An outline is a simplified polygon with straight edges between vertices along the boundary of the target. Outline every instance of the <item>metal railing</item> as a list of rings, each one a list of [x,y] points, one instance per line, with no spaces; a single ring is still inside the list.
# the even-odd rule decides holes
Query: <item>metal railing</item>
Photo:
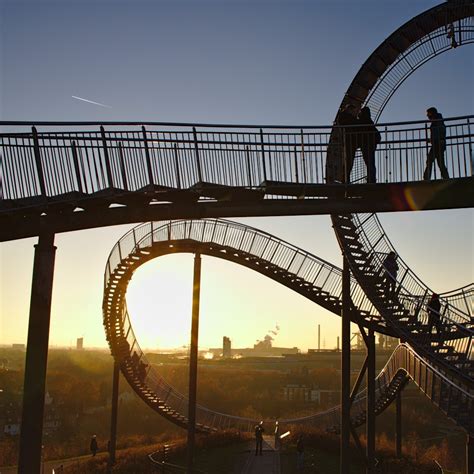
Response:
[[[35,126],[28,132],[0,132],[0,210],[2,201],[16,201],[28,198],[80,199],[107,191],[112,195],[156,189],[165,190],[188,190],[200,184],[216,185],[252,189],[264,189],[267,183],[326,184],[326,152],[333,127],[256,127],[235,125],[172,127],[164,123],[161,130],[134,124],[134,128],[125,130],[128,124],[115,122],[113,130],[94,123],[95,130],[61,131],[68,123],[43,126],[53,130],[39,132]],[[378,183],[386,183],[417,181],[422,179],[426,159],[429,135],[426,122],[406,122],[379,125],[382,139],[375,152]],[[472,145],[474,138],[473,115],[447,119],[446,162],[451,178],[471,177],[473,173],[473,155]],[[338,148],[339,160],[343,155],[342,144],[332,146]],[[9,122],[0,122],[5,127]]]
[[[245,257],[249,256],[290,274],[293,280],[300,279],[299,284],[321,290],[340,301],[342,300],[341,270],[336,266],[320,258],[270,234],[246,225],[223,219],[203,219],[199,220],[183,220],[164,222],[148,222],[135,227],[121,238],[110,252],[104,276],[104,287],[108,286],[110,277],[125,256],[147,249],[158,243],[192,241],[199,243],[220,245],[220,248],[239,251],[241,263],[246,264]],[[355,311],[377,320],[378,314],[370,301],[360,287],[356,279],[352,277],[351,288],[351,296]],[[228,255],[221,253],[222,258],[232,259],[232,253]],[[267,270],[263,267],[259,270],[263,273]]]
[[[161,474],[186,473],[188,472],[188,468],[169,462],[169,457],[174,454],[176,454],[176,446],[172,444],[168,444],[163,446],[163,448],[148,455],[149,459]],[[191,473],[200,474],[206,474],[205,471],[193,468]]]
[[[398,391],[402,389],[408,376],[424,392],[426,396],[448,416],[470,433],[474,432],[474,420],[471,415],[474,409],[474,394],[461,388],[451,379],[425,359],[419,356],[412,347],[407,344],[399,344],[392,354],[384,367],[375,379],[377,415],[392,402]],[[289,424],[306,424],[332,427],[337,430],[340,424],[340,407],[338,406],[324,412],[303,418],[284,421]],[[359,424],[365,423],[366,403],[366,388],[358,393],[351,405],[351,418],[360,420]]]
[[[331,275],[341,275],[330,264],[306,253],[304,257],[297,260],[300,250],[267,234],[246,226],[228,221],[203,220],[199,221],[173,221],[166,223],[147,223],[136,227],[126,234],[112,249],[106,268],[104,279],[104,322],[108,332],[107,336],[113,352],[128,369],[124,374],[137,391],[142,392],[150,405],[158,410],[165,409],[183,424],[187,415],[187,398],[172,387],[162,378],[156,368],[152,367],[139,345],[131,324],[125,301],[125,285],[117,285],[117,271],[124,273],[123,264],[127,259],[134,258],[134,269],[143,261],[153,257],[153,247],[166,245],[171,252],[180,241],[196,245],[206,242],[221,254],[230,256],[234,253],[239,253],[243,259],[253,256],[266,266],[274,270],[279,269],[288,272],[293,269],[292,279],[299,275],[311,278],[307,281],[319,282],[324,289],[326,284],[338,294],[340,288],[331,281]],[[409,349],[411,355],[402,360],[395,358],[378,377],[378,397],[390,403],[392,394],[387,394],[397,370],[401,367],[416,378],[422,375],[420,367],[429,367],[430,373],[436,373],[436,379],[442,379],[441,385],[463,394],[468,393],[458,381],[446,375]],[[235,428],[244,431],[251,431],[257,420],[219,413],[198,405],[197,410],[197,424],[208,430]],[[324,420],[325,426],[337,426],[339,413],[336,408],[317,415],[319,421]],[[142,379],[137,373],[137,363],[132,360],[133,351],[137,353],[138,359],[144,362],[147,368],[146,376]],[[353,413],[357,416],[365,409],[362,400],[365,395],[363,391],[354,401]],[[442,399],[436,399],[437,393],[434,388],[430,396],[445,411]],[[123,338],[127,340],[125,354],[121,351]],[[109,291],[119,293],[115,300],[109,297]],[[426,386],[425,379],[420,378],[420,387]],[[305,269],[305,262],[312,259],[313,263]],[[304,417],[301,422],[310,422],[311,417]],[[285,423],[295,423],[299,420],[286,420]],[[321,274],[327,266],[331,270]],[[160,255],[167,252],[161,248]],[[445,394],[442,388],[438,395]],[[190,245],[187,251],[193,251]],[[459,424],[465,422],[458,419]]]
[[[443,361],[459,372],[462,377],[464,372],[455,365],[474,359],[473,339],[474,335],[474,322],[470,313],[462,307],[462,297],[450,297],[448,301],[441,300],[441,308],[439,316],[440,324],[443,328],[443,337],[447,340],[446,344],[452,347],[456,354],[448,353],[438,355],[439,360]],[[428,310],[428,302],[433,291],[422,282],[399,256],[397,260],[399,269],[396,275],[396,292],[398,302],[402,303],[411,322],[418,322],[427,328],[431,325]],[[370,266],[371,272],[380,277],[385,273],[384,260],[388,253],[395,250],[380,224],[375,214],[365,215],[359,214],[351,216],[352,225],[357,232],[358,242],[362,245],[367,263],[364,267]],[[422,347],[430,349],[433,338],[429,329],[414,335],[404,330],[403,324],[395,319],[388,298],[383,301],[375,296],[374,286],[377,282],[377,278],[367,278],[356,259],[352,257],[351,267],[358,281],[382,315],[390,320],[392,324],[400,328],[400,335],[418,348]],[[337,233],[342,236],[343,246],[348,246],[353,242],[344,238],[344,230],[336,223]],[[455,305],[449,302],[458,300]],[[474,380],[468,376],[470,383]],[[452,339],[453,334],[458,337]]]

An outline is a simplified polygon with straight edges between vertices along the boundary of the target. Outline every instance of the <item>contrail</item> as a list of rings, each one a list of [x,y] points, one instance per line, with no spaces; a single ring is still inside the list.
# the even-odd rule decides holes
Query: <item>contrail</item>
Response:
[[[107,105],[90,100],[76,96],[73,95],[72,98],[89,103],[103,107],[108,108],[112,108],[112,107]]]

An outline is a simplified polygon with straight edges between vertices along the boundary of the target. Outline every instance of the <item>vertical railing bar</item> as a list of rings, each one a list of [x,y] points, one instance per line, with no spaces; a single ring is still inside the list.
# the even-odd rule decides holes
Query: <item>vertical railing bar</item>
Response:
[[[192,129],[194,140],[195,156],[197,169],[198,177],[199,182],[203,182],[202,173],[201,167],[199,150],[197,136],[196,128],[194,126]]]
[[[104,127],[101,124],[100,129],[103,149],[105,162],[106,172],[108,183],[108,187],[113,187],[113,183],[109,156],[105,131]],[[99,158],[100,160],[100,156],[99,154]]]
[[[124,190],[127,191],[129,190],[127,177],[124,160],[123,151],[123,146],[122,141],[118,141],[118,147],[119,163]]]
[[[303,129],[300,129],[301,147],[301,155],[303,171],[303,183],[305,184],[307,183],[307,179],[306,160],[305,155],[304,138]]]
[[[181,189],[181,182],[179,164],[179,157],[177,145],[175,142],[173,145],[174,152],[175,166],[176,172],[177,188],[180,189]]]
[[[249,148],[248,144],[245,148],[246,152],[246,158],[247,170],[248,186],[251,187],[252,187],[251,169],[250,162],[250,155]]]
[[[295,179],[297,184],[299,184],[299,177],[298,166],[298,162],[297,158],[298,158],[297,150],[297,146],[295,144],[294,149],[294,159],[295,175]]]
[[[143,137],[145,153],[147,171],[148,175],[148,183],[151,185],[155,185],[154,181],[152,168],[151,163],[147,136],[147,132],[145,126],[141,127]]]
[[[10,170],[11,168],[11,173],[12,178],[11,180],[14,191],[14,197],[23,197],[22,192],[22,187],[20,182],[21,180],[21,174],[19,171],[18,149],[17,146],[14,146],[11,155],[12,156]]]
[[[83,190],[81,179],[80,170],[77,152],[76,143],[74,139],[71,143],[73,160],[75,173],[76,173],[76,178],[78,186],[78,191],[82,194]]]
[[[261,127],[260,129],[260,136],[261,154],[262,158],[263,174],[264,181],[266,182],[267,180],[266,164],[265,159],[265,151],[264,142],[263,131]]]
[[[45,184],[44,175],[41,159],[40,149],[39,142],[38,134],[37,130],[35,126],[33,126],[32,131],[34,147],[34,152],[36,165],[36,169],[38,176],[41,194],[42,196],[46,197],[46,188]]]

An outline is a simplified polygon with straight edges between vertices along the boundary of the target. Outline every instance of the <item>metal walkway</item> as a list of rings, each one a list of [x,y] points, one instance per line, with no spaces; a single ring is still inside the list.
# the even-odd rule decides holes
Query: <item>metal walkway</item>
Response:
[[[358,178],[349,186],[334,180],[329,169],[336,153],[338,162],[343,155],[343,146],[331,140],[334,135],[334,127],[287,127],[280,129],[231,126],[198,127],[172,127],[166,124],[159,128],[132,127],[122,122],[105,128],[96,124],[71,131],[72,124],[59,124],[53,127],[43,126],[43,131],[28,130],[0,133],[0,241],[37,235],[42,223],[58,232],[124,223],[184,217],[213,217],[255,215],[293,215],[341,212],[395,211],[399,210],[457,208],[474,206],[472,147],[474,139],[474,116],[446,120],[448,132],[446,160],[451,180],[423,182],[422,178],[427,152],[428,129],[425,122],[388,124],[380,127],[383,139],[376,151],[378,184],[368,185]]]
[[[142,224],[123,236],[111,252],[105,270],[103,307],[106,335],[113,355],[120,364],[122,372],[137,394],[152,408],[181,427],[187,426],[187,398],[169,385],[146,359],[134,334],[127,309],[125,296],[128,284],[135,270],[151,259],[168,254],[182,252],[198,252],[235,262],[259,272],[292,289],[336,314],[340,315],[342,294],[341,272],[337,267],[273,236],[242,224],[221,220],[200,220]],[[353,303],[352,314],[353,321],[383,333],[402,338],[409,343],[399,346],[376,379],[376,414],[380,413],[391,403],[410,377],[442,411],[470,433],[474,430],[472,413],[474,401],[474,365],[472,343],[474,328],[470,315],[460,310],[457,306],[472,305],[472,293],[459,290],[448,295],[453,302],[443,301],[442,321],[447,337],[441,338],[428,333],[427,304],[426,296],[399,292],[399,299],[411,301],[411,312],[403,312],[397,320],[390,320],[388,325],[377,313],[367,297],[353,281],[351,294]],[[250,432],[258,421],[215,412],[199,405],[197,411],[197,429],[205,431],[232,428]],[[328,411],[300,419],[280,420],[280,424],[313,424],[337,432],[340,424],[340,411],[338,406]],[[365,392],[361,391],[354,399],[352,411],[353,427],[365,423]],[[140,360],[147,366],[147,374],[139,374]]]

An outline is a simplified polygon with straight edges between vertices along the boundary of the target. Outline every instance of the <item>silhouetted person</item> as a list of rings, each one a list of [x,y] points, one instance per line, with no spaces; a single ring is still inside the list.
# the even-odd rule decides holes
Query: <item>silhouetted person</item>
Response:
[[[399,268],[396,260],[397,256],[394,251],[390,251],[385,258],[383,263],[384,271],[384,282],[385,286],[388,296],[391,296],[395,291],[396,284],[397,274]]]
[[[255,430],[256,448],[255,455],[259,454],[262,455],[263,445],[263,436],[264,430],[263,425],[263,421],[262,421],[257,425],[255,426]]]
[[[136,351],[134,351],[132,357],[131,356],[132,362],[132,364],[134,368],[138,368],[140,359]]]
[[[375,153],[377,145],[380,143],[381,139],[380,133],[375,126],[371,117],[371,113],[369,107],[363,107],[358,114],[358,119],[357,123],[361,126],[357,128],[357,144],[361,151],[367,170],[367,183],[376,183],[376,178]]]
[[[92,454],[92,456],[96,456],[97,450],[98,452],[98,445],[96,437],[96,435],[93,435],[90,442],[90,450]]]
[[[358,146],[357,143],[357,128],[353,126],[357,124],[357,120],[355,108],[352,104],[347,104],[342,108],[337,117],[337,125],[344,126],[342,130],[344,152],[343,155],[344,159],[343,168],[343,175],[346,183],[350,183],[350,176],[353,165],[356,150]]]
[[[140,382],[144,383],[146,376],[146,369],[148,365],[144,363],[144,362],[140,360],[138,366],[138,375]]]
[[[438,294],[433,293],[427,305],[428,317],[429,333],[431,334],[434,325],[438,335],[442,333],[442,326],[440,314],[441,305]]]
[[[430,141],[431,147],[427,155],[426,166],[423,177],[424,180],[430,180],[434,161],[436,160],[443,179],[449,179],[449,174],[445,165],[444,158],[446,147],[446,127],[442,116],[435,107],[427,108],[427,116],[431,123],[430,128]]]
[[[303,471],[304,467],[304,446],[303,435],[299,435],[296,446],[297,458],[297,470],[299,471]]]
[[[280,446],[280,430],[279,423],[277,420],[275,423],[274,438],[274,442],[275,450],[278,450]]]

